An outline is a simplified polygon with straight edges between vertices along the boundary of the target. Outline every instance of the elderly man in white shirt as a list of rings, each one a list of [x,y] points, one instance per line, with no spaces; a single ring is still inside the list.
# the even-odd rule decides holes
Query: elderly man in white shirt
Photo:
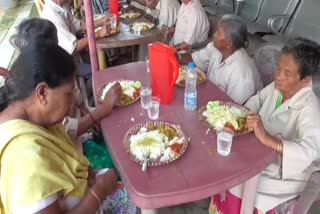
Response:
[[[56,27],[58,32],[58,41],[60,46],[64,49],[70,54],[80,51],[88,47],[88,39],[86,38],[77,39],[75,34],[79,31],[86,31],[85,24],[79,20],[75,19],[69,11],[64,7],[65,2],[62,0],[46,0],[40,17],[50,20]],[[95,27],[103,26],[104,27],[95,34],[96,38],[101,38],[109,35],[110,30],[106,28],[104,24],[107,20],[107,17],[102,19],[95,22]]]
[[[86,31],[85,23],[78,20],[74,18],[70,12],[66,9],[68,2],[63,0],[46,0],[41,15],[41,17],[50,21],[54,24],[57,29],[58,37],[58,44],[70,54],[74,54],[78,62],[80,58],[78,53],[88,47],[88,39],[85,37],[79,39],[78,40],[76,36],[77,32]],[[92,79],[92,75],[90,65],[82,63],[78,63],[77,66],[77,75],[83,77],[85,80],[89,102],[91,104],[93,104]],[[102,18],[102,19],[95,21],[95,27],[103,26],[100,30],[95,33],[95,38],[101,38],[109,35],[110,31],[106,26],[107,17]]]
[[[161,30],[162,26],[171,27],[175,25],[177,20],[178,12],[180,7],[180,3],[176,0],[146,0],[146,4],[148,8],[146,12],[150,14],[156,18],[158,18],[159,22],[158,26]]]
[[[195,61],[196,66],[207,73],[207,78],[224,91],[237,103],[242,104],[257,92],[257,90],[261,89],[263,85],[259,73],[253,60],[248,55],[244,48],[247,41],[247,29],[245,24],[240,17],[233,15],[224,15],[218,23],[218,27],[214,35],[213,42],[208,44],[204,49],[190,54],[178,55],[180,63],[187,64],[190,61]]]
[[[174,32],[173,37],[170,44],[174,46],[178,52],[181,51],[185,51],[189,49],[191,45],[203,42],[208,39],[208,34],[210,26],[209,21],[204,9],[201,4],[199,0],[182,0],[182,4],[178,12],[177,24],[173,27],[162,28],[165,32],[170,33]]]

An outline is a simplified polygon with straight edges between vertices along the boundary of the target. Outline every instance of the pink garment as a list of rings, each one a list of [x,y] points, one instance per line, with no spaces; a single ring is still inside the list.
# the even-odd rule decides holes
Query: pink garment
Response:
[[[241,203],[242,200],[234,195],[228,191],[227,191],[224,201],[222,198],[220,194],[214,195],[211,200],[209,210],[209,214],[238,214],[240,213]],[[265,213],[266,214],[276,214],[276,212],[275,210],[271,210]],[[262,212],[257,210],[255,207],[254,212],[254,214],[262,214]]]

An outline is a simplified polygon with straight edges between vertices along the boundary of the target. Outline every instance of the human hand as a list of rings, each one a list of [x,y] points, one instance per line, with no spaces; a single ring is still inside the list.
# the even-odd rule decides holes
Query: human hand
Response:
[[[175,27],[169,27],[165,25],[162,25],[161,29],[161,33],[162,32],[167,34],[174,33],[175,29]]]
[[[112,109],[117,101],[120,99],[122,90],[120,84],[117,82],[110,88],[106,94],[104,99],[101,104],[97,106],[95,111],[95,115],[97,115],[97,118],[101,119],[108,115],[112,110]]]
[[[161,28],[161,32],[166,33],[168,33],[169,27],[168,29],[167,25],[162,25]]]
[[[254,131],[255,134],[258,139],[264,144],[266,143],[266,139],[268,135],[268,134],[264,128],[260,115],[256,113],[249,113],[247,117],[247,125],[248,129]]]
[[[116,82],[108,91],[105,96],[104,101],[103,99],[102,105],[111,106],[113,108],[116,102],[120,99],[122,91],[122,90],[121,86],[119,82]]]
[[[2,78],[7,78],[9,74],[8,70],[2,67],[0,67],[0,76],[4,77]]]
[[[95,187],[101,191],[106,196],[112,194],[117,188],[117,175],[115,170],[113,169],[109,169],[107,172],[100,175],[96,177],[96,182]]]
[[[110,35],[111,29],[110,25],[109,25],[103,24],[105,25],[102,25],[101,29],[99,29],[97,33],[98,33],[98,38],[102,38]]]

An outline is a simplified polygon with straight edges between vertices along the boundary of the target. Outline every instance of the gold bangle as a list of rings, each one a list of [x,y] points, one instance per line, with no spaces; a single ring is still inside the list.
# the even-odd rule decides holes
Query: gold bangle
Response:
[[[89,189],[92,194],[96,199],[98,203],[99,207],[101,207],[101,201],[97,194],[96,195],[95,191],[90,188],[91,189]]]
[[[281,141],[282,140],[278,139],[277,144],[277,149],[276,150],[277,152],[282,154],[283,150],[283,146]]]
[[[281,140],[279,140],[280,146],[280,153],[283,154],[283,144]]]

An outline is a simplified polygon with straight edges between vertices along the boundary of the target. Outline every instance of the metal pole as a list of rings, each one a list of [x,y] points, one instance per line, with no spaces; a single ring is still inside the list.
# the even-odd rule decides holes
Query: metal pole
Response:
[[[96,44],[94,24],[93,17],[93,13],[91,4],[91,0],[84,0],[85,19],[86,21],[87,35],[88,39],[89,49],[91,64],[91,68],[93,73],[98,71],[99,70],[98,63],[97,51]]]

